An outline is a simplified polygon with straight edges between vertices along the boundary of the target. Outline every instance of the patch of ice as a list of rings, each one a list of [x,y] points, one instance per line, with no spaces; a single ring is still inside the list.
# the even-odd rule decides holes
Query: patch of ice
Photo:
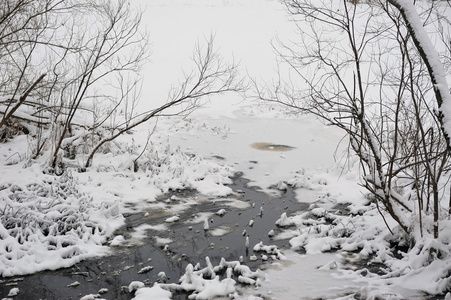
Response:
[[[226,226],[219,226],[221,227],[216,227],[212,230],[210,232],[211,235],[214,236],[223,236],[231,232],[231,228],[230,228]]]
[[[269,268],[265,270],[266,277],[260,289],[261,296],[267,294],[273,299],[321,299],[325,298],[330,299],[335,299],[340,294],[345,295],[358,291],[363,284],[357,282],[358,276],[350,277],[344,276],[338,271],[335,273],[330,270],[319,269],[330,261],[339,259],[333,254],[307,255],[303,255],[290,251],[285,251],[286,260],[273,265]],[[302,289],[298,286],[302,282]]]
[[[141,244],[143,239],[147,237],[148,237],[147,231],[152,229],[153,228],[151,225],[147,224],[142,224],[134,228],[134,230],[131,234],[131,238],[126,242],[131,245],[135,244],[137,245]]]
[[[169,238],[164,238],[156,236],[154,236],[156,243],[156,245],[162,246],[163,245],[167,245],[173,242],[173,240]]]
[[[211,212],[201,212],[197,213],[190,219],[185,223],[192,224],[196,224],[205,222],[205,220],[206,220],[212,216],[213,216],[213,213]]]

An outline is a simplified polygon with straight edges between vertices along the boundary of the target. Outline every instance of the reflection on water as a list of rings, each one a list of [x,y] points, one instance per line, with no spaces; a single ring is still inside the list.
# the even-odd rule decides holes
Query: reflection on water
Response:
[[[258,150],[269,151],[289,151],[297,148],[291,146],[279,144],[267,143],[262,142],[259,142],[251,144],[251,147]]]

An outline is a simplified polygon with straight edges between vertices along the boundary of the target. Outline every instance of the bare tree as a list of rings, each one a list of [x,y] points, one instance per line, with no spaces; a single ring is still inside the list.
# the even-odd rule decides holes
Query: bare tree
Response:
[[[244,88],[243,80],[238,77],[237,65],[233,64],[226,64],[214,49],[212,36],[207,42],[205,49],[198,43],[194,51],[193,60],[195,67],[178,87],[173,88],[169,96],[169,100],[163,105],[157,108],[138,114],[127,120],[117,128],[111,136],[103,138],[92,150],[85,164],[85,168],[90,166],[94,155],[99,149],[104,144],[112,141],[122,134],[155,117],[164,116],[186,115],[199,107],[201,99],[206,97],[229,92],[242,92]]]
[[[119,106],[132,107],[137,104],[125,102],[130,98],[127,93],[139,82],[138,72],[148,56],[149,37],[141,27],[142,11],[134,11],[125,0],[103,1],[99,2],[88,0],[79,1],[43,0],[36,1],[24,0],[8,0],[1,4],[0,13],[0,61],[4,75],[0,80],[0,130],[5,133],[16,121],[38,127],[34,133],[37,139],[33,157],[37,157],[46,147],[51,148],[50,167],[54,169],[61,159],[62,152],[72,149],[71,143],[78,138],[71,132],[74,126],[83,127],[92,137]],[[107,91],[97,92],[100,85],[111,85]],[[100,114],[94,109],[97,105],[103,107]],[[116,97],[115,90],[121,90],[123,95]],[[79,138],[87,138],[82,133]],[[115,79],[118,85],[113,86]],[[124,81],[125,76],[130,80]],[[92,123],[86,122],[90,118]]]
[[[403,19],[414,44],[428,72],[434,93],[437,106],[437,118],[438,124],[442,133],[435,133],[443,136],[446,142],[447,150],[445,155],[448,156],[451,152],[451,97],[450,88],[447,83],[446,76],[442,62],[426,31],[423,26],[423,22],[420,17],[414,4],[406,1],[388,0],[389,3],[398,9]],[[427,188],[432,187],[434,220],[434,238],[439,238],[439,219],[440,211],[438,189],[438,181],[436,177],[440,178],[441,173],[444,168],[444,164],[439,166],[432,166],[426,158],[426,165],[428,173],[428,179],[433,179],[427,183],[430,183]],[[445,43],[445,48],[449,50],[450,38],[443,35],[443,31],[441,31],[442,39]],[[447,19],[445,23],[449,27],[451,20]],[[451,201],[448,211],[451,211]],[[430,133],[434,135],[434,132]]]
[[[125,0],[119,0],[90,5],[82,8],[82,12],[86,9],[93,10],[90,16],[97,25],[94,35],[88,35],[83,43],[88,50],[76,52],[75,58],[80,65],[73,74],[72,79],[63,86],[58,95],[64,108],[62,127],[56,139],[56,143],[52,158],[51,166],[55,167],[58,161],[58,155],[77,114],[84,108],[89,110],[92,106],[90,101],[99,101],[99,98],[108,98],[108,96],[99,96],[94,94],[94,86],[100,82],[108,82],[113,76],[118,76],[120,90],[124,88],[124,83],[122,79],[125,73],[137,73],[147,56],[148,46],[148,38],[139,32],[142,15],[142,12],[135,13]],[[107,119],[111,114],[127,97],[123,94],[102,118]],[[93,130],[104,122],[103,121],[93,125],[89,130]]]
[[[388,0],[389,3],[398,9],[405,23],[405,25],[420,56],[427,69],[433,88],[438,108],[439,109],[438,116],[444,136],[445,136],[449,150],[451,151],[451,144],[450,137],[451,125],[449,125],[451,121],[451,112],[449,108],[451,105],[451,99],[450,88],[447,83],[446,76],[443,66],[438,54],[429,37],[423,25],[423,22],[417,11],[414,3],[406,1],[392,0]],[[449,50],[450,41],[448,36],[447,42],[445,39],[445,45]],[[449,27],[450,21],[449,19],[445,21]]]
[[[44,78],[45,74],[34,72],[37,65],[34,56],[40,46],[41,45],[50,43],[48,39],[48,33],[57,29],[59,25],[51,24],[45,15],[54,9],[60,4],[60,1],[45,1],[10,0],[3,2],[0,11],[0,61],[3,73],[0,82],[0,97],[2,97],[1,105],[1,112],[3,116],[0,121],[0,129],[3,129],[10,120],[20,106],[24,104],[30,94]]]
[[[199,106],[202,98],[226,92],[240,92],[244,87],[237,74],[237,65],[225,63],[213,47],[213,37],[206,41],[206,46],[197,45],[193,55],[194,68],[170,93],[167,103],[145,112],[137,112],[136,107],[140,97],[141,80],[139,76],[140,67],[145,63],[149,55],[149,38],[141,29],[142,11],[134,11],[126,0],[103,1],[81,0],[38,0],[6,0],[6,5],[0,8],[0,54],[0,61],[6,66],[3,70],[5,74],[0,80],[0,130],[6,130],[16,121],[35,125],[32,157],[37,157],[45,152],[49,154],[49,172],[60,172],[79,155],[85,155],[84,167],[89,167],[96,153],[118,137],[155,117],[173,115],[186,115]]]
[[[437,95],[436,85],[431,78],[424,76],[427,66],[418,54],[405,20],[396,8],[381,0],[357,4],[346,1],[285,0],[284,2],[298,27],[301,41],[294,45],[281,45],[279,52],[284,62],[288,64],[293,75],[287,80],[277,83],[274,89],[257,87],[259,98],[280,103],[297,110],[316,115],[328,124],[341,128],[349,136],[350,148],[359,158],[362,172],[362,184],[369,192],[376,206],[385,220],[386,211],[408,235],[419,228],[422,235],[429,231],[437,239],[441,194],[449,175],[449,155],[447,139],[443,132],[443,117],[436,114],[437,104],[431,94]],[[433,216],[432,229],[423,219]]]

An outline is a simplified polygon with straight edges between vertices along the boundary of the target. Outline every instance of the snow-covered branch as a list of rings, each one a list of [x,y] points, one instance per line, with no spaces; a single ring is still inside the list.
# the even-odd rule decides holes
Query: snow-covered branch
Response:
[[[446,138],[448,150],[451,150],[451,97],[450,88],[447,82],[445,72],[441,61],[439,55],[425,29],[422,21],[415,6],[414,1],[404,0],[388,0],[388,2],[398,9],[401,14],[412,37],[414,43],[422,59],[426,66],[433,85],[436,99],[439,109],[439,119],[441,123],[443,132]]]

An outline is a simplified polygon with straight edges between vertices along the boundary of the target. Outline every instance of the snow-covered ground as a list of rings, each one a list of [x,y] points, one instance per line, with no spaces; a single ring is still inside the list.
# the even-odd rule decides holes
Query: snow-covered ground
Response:
[[[66,176],[58,177],[43,174],[39,163],[23,168],[28,154],[26,137],[21,136],[6,144],[0,144],[0,207],[17,231],[13,237],[7,224],[0,225],[0,272],[2,276],[10,276],[69,266],[89,257],[108,254],[110,248],[104,244],[111,239],[112,232],[124,223],[123,213],[162,206],[154,200],[168,189],[193,188],[206,195],[221,197],[231,192],[226,185],[234,172],[242,172],[254,185],[270,192],[270,187],[283,189],[285,183],[297,187],[297,200],[311,204],[309,211],[290,216],[281,216],[279,224],[292,224],[274,238],[290,238],[291,250],[283,251],[283,260],[273,260],[263,273],[255,273],[236,262],[226,262],[221,266],[210,267],[231,269],[224,279],[204,280],[201,273],[189,267],[179,284],[147,286],[140,282],[130,283],[129,290],[135,292],[135,299],[171,299],[170,289],[194,290],[198,300],[231,294],[238,299],[269,299],[352,298],[357,293],[362,298],[422,299],[423,292],[443,293],[449,290],[449,280],[438,278],[450,269],[449,259],[425,268],[418,264],[418,273],[410,272],[408,258],[398,261],[389,257],[388,231],[374,206],[369,205],[358,186],[358,173],[353,165],[345,159],[346,141],[339,130],[324,125],[312,116],[294,115],[278,107],[243,98],[239,95],[229,94],[213,98],[186,119],[161,119],[153,136],[150,150],[141,159],[147,170],[133,173],[131,153],[139,153],[153,124],[142,126],[134,135],[121,137],[118,141],[129,151],[120,151],[96,156],[92,168],[85,173],[71,172]],[[182,76],[181,68],[188,68],[194,44],[213,34],[216,46],[225,57],[239,62],[243,72],[259,80],[272,81],[277,59],[270,43],[275,37],[289,38],[294,32],[282,6],[276,0],[141,0],[132,3],[146,8],[145,22],[150,34],[152,45],[151,63],[144,68],[141,107],[149,108],[165,102],[169,88]],[[351,262],[371,258],[378,262],[385,262],[401,275],[400,280],[388,269],[385,276],[377,276],[361,266],[356,266]],[[190,203],[184,203],[169,210],[167,222],[176,221],[177,213],[187,208]],[[256,142],[293,147],[288,149],[259,149]],[[250,283],[249,288],[238,287],[230,273],[240,273],[243,282]],[[331,251],[338,248],[358,252],[354,255]],[[353,215],[339,214],[341,206],[346,206]],[[34,229],[43,224],[48,228],[46,234]],[[120,237],[111,241],[114,245],[128,242]],[[13,296],[21,291],[11,289],[9,297]],[[294,251],[304,247],[306,254]],[[28,242],[22,242],[18,236],[26,237]],[[96,295],[87,295],[86,299],[94,299]],[[165,224],[154,224],[165,230]],[[63,236],[51,232],[69,233]],[[19,215],[28,218],[16,220]]]

